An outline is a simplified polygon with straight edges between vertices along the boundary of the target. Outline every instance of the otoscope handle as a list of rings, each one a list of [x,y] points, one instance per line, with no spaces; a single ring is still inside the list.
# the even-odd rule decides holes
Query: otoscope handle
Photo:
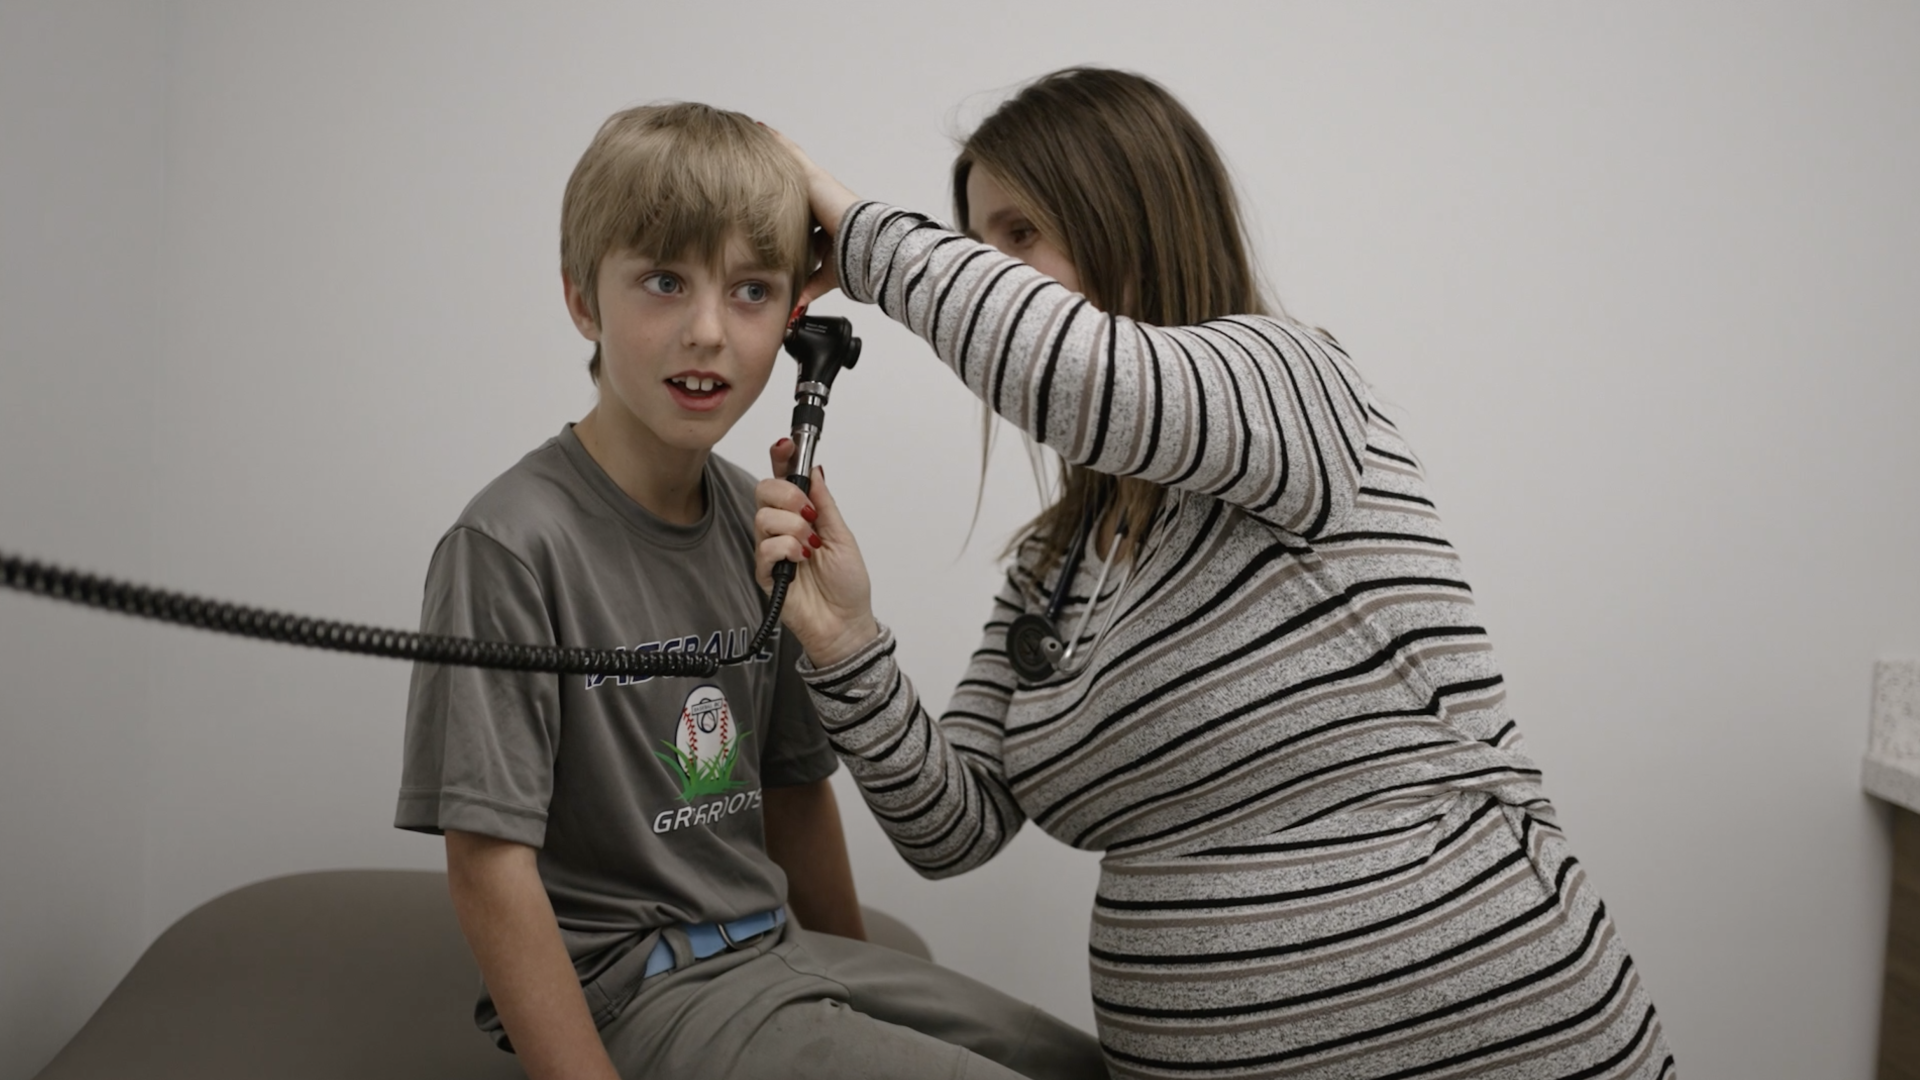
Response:
[[[782,560],[773,567],[773,577],[776,583],[783,583],[791,581],[796,571],[796,563]],[[810,476],[803,472],[796,472],[788,475],[786,479],[806,493],[810,494]]]

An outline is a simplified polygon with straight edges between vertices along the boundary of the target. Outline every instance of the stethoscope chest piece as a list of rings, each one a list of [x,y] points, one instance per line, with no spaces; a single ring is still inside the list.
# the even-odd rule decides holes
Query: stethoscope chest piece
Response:
[[[1065,646],[1051,620],[1044,616],[1029,613],[1017,617],[1009,627],[1007,637],[1007,652],[1011,666],[1022,681],[1028,684],[1036,684],[1052,676],[1060,665]]]
[[[1075,675],[1086,666],[1085,660],[1075,668],[1068,667],[1102,593],[1128,525],[1123,520],[1117,524],[1112,548],[1102,560],[1100,570],[1071,638],[1062,638],[1057,623],[1082,559],[1096,513],[1090,502],[1082,513],[1081,525],[1068,551],[1044,614],[1027,613],[1017,617],[1009,626],[1006,640],[1008,661],[1023,684],[1033,687],[1057,675]],[[1096,636],[1095,643],[1104,638],[1120,606],[1117,596],[1110,607],[1107,620]]]

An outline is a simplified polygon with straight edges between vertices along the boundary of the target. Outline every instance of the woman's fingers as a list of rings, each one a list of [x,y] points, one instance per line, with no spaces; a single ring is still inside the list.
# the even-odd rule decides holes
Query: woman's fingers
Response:
[[[830,236],[837,236],[845,213],[860,199],[855,193],[831,175],[816,167],[809,177],[809,202],[815,219]]]
[[[776,508],[762,507],[755,514],[755,526],[758,536],[763,539],[780,536],[791,536],[806,544],[816,531],[803,513],[796,513]]]
[[[782,620],[816,662],[847,655],[870,642],[879,632],[871,612],[870,581],[859,549],[825,483],[825,469],[815,466],[810,477],[811,498],[785,479],[765,479],[756,486],[756,576],[763,589],[771,590],[773,566],[786,560],[801,565],[788,593]],[[770,462],[779,474],[791,467],[792,447],[784,439],[770,450]]]
[[[781,511],[801,516],[818,515],[809,497],[795,485],[784,479],[764,479],[755,486],[756,507]]]
[[[770,583],[770,570],[773,565],[782,562],[802,563],[812,556],[806,544],[793,537],[783,535],[762,539],[758,551],[763,584]]]
[[[811,558],[812,552],[823,544],[809,518],[818,514],[798,487],[785,480],[767,479],[756,485],[756,500],[759,504],[754,519],[756,533],[760,538],[756,574],[763,588],[771,588],[771,566],[780,561],[801,562]],[[791,457],[791,442],[787,442],[784,454],[777,443],[772,452],[776,469],[782,469]]]
[[[771,476],[782,480],[789,475],[793,458],[796,452],[796,447],[790,438],[783,437],[770,446]]]
[[[811,504],[815,512],[815,518],[811,523],[816,531],[832,541],[853,541],[853,535],[838,507],[836,501],[827,485],[823,466],[815,466],[811,480]]]
[[[772,567],[781,562],[802,563],[811,558],[811,552],[806,544],[791,536],[782,535],[764,538],[758,545],[756,563],[756,578],[763,590],[770,590],[773,584]]]
[[[817,168],[802,148],[790,138],[778,129],[767,125],[763,122],[759,122],[761,126],[766,127],[786,150],[791,155],[809,172]]]
[[[828,257],[813,273],[802,287],[801,294],[801,302],[809,304],[832,292],[839,287],[836,259]]]
[[[788,512],[811,521],[816,512],[806,493],[785,478],[792,467],[795,448],[790,439],[783,438],[770,447],[770,461],[773,477],[758,482],[755,492],[757,505],[762,508]]]
[[[791,440],[782,438],[770,447],[770,463],[776,477],[760,481],[756,486],[756,528],[761,536],[789,535],[808,540],[810,534],[817,534],[827,541],[853,542],[853,536],[826,484],[824,466],[813,466],[808,493],[783,478],[791,468],[794,449]]]
[[[833,236],[823,228],[816,228],[811,237],[815,267],[801,290],[799,303],[803,305],[809,304],[839,287],[838,265],[833,248]]]
[[[836,234],[845,211],[858,200],[854,193],[811,159],[794,141],[776,129],[769,128],[800,166],[807,178],[810,204],[815,218],[829,234]]]

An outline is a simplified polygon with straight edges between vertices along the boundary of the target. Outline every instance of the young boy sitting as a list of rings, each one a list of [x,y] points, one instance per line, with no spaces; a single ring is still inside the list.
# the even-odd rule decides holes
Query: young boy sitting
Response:
[[[486,982],[475,1019],[538,1080],[628,1077],[1104,1077],[1093,1037],[962,976],[866,943],[829,776],[837,764],[794,669],[796,649],[783,634],[758,655],[709,679],[566,677],[420,665],[413,674],[396,826],[444,835],[453,905]],[[534,450],[477,495],[440,542],[427,573],[422,630],[514,642],[740,655],[761,620],[762,597],[754,581],[753,478],[710,451],[760,394],[774,368],[794,298],[809,267],[805,179],[769,131],[743,116],[691,103],[632,109],[608,119],[574,170],[563,199],[561,257],[567,307],[580,332],[596,346],[590,369],[600,394],[589,415]]]

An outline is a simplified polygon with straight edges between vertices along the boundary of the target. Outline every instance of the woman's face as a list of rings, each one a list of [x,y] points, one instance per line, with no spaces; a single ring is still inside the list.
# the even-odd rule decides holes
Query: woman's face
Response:
[[[977,164],[969,170],[966,187],[969,216],[967,232],[1005,254],[1019,259],[1077,293],[1082,292],[1076,268],[1066,254],[1054,243],[1041,235],[1026,213],[1018,208],[1003,185],[986,169]]]

